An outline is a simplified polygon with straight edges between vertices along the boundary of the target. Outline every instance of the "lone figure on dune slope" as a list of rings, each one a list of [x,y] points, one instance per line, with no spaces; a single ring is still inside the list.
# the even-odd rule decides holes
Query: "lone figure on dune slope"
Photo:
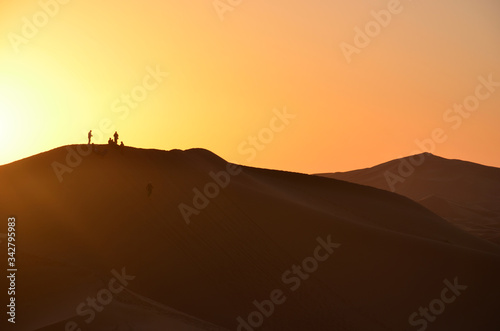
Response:
[[[146,187],[147,193],[148,193],[148,197],[150,197],[152,193],[153,188],[153,184],[152,186],[151,182],[149,182]]]
[[[91,129],[88,134],[88,143],[90,146],[91,140],[92,136],[93,138],[92,131]]]
[[[118,140],[119,136],[117,132],[118,131],[115,131],[114,136],[114,142],[116,146],[118,144]]]

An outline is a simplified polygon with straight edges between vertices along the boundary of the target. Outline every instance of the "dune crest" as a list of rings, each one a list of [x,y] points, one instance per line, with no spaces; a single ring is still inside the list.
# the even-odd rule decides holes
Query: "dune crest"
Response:
[[[0,191],[1,217],[15,216],[17,220],[19,270],[19,330],[59,330],[71,320],[90,330],[236,330],[241,319],[248,322],[238,330],[413,330],[408,321],[412,313],[438,297],[445,281],[452,282],[457,277],[468,289],[431,324],[436,329],[471,330],[497,330],[500,320],[497,310],[500,251],[497,246],[462,231],[417,203],[400,195],[361,185],[310,175],[246,167],[186,225],[178,205],[193,200],[193,189],[214,180],[209,173],[227,170],[227,161],[203,149],[163,151],[126,148],[88,156],[60,183],[51,168],[51,162],[65,159],[66,149],[60,148],[0,167],[0,187],[9,189]],[[132,279],[88,325],[77,311],[78,304],[109,286],[114,272],[124,269]],[[249,315],[260,316],[256,304],[273,298],[280,302],[269,316],[250,322]],[[326,260],[318,238],[339,245]],[[149,181],[155,187],[150,197],[145,190]]]
[[[500,244],[500,169],[464,161],[447,159],[428,153],[421,154],[387,162],[383,164],[370,168],[341,173],[319,174],[326,177],[334,178],[394,192],[405,196],[420,203],[451,223],[481,238]]]

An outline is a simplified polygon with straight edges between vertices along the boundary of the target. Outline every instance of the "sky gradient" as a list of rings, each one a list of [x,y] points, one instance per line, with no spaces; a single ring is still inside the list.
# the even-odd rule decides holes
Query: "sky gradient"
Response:
[[[163,149],[207,148],[229,161],[253,166],[311,173],[354,170],[423,151],[450,158],[457,158],[500,167],[499,141],[500,101],[500,75],[500,4],[494,0],[474,1],[335,1],[257,0],[236,2],[204,0],[182,1],[105,1],[7,0],[0,3],[0,136],[0,165],[64,145],[87,142],[87,130],[94,130],[96,143],[105,143],[116,129],[127,146]],[[357,48],[346,57],[345,47]],[[434,137],[434,147],[427,141]]]

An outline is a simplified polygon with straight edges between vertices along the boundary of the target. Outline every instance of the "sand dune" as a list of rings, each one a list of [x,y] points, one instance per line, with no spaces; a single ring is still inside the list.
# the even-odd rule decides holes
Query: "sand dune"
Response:
[[[339,179],[395,192],[410,198],[418,202],[452,223],[469,232],[481,238],[500,244],[500,169],[458,160],[445,159],[428,153],[391,161],[371,168],[342,173],[320,174],[326,177]],[[424,160],[420,166],[420,160]]]
[[[468,287],[428,324],[430,330],[498,330],[500,323],[498,312],[500,253],[498,246],[468,234],[408,198],[378,189],[323,177],[245,167],[240,174],[230,176],[230,183],[211,198],[187,223],[178,206],[194,206],[195,189],[216,192],[213,175],[228,170],[227,162],[207,150],[167,151],[133,149],[109,149],[105,155],[90,154],[59,182],[52,168],[53,162],[65,163],[67,148],[60,148],[0,167],[0,216],[3,220],[13,215],[17,218],[18,280],[17,299],[19,303],[16,328],[6,325],[7,330],[62,330],[70,321],[87,330],[419,330],[408,322],[412,313],[440,298],[445,281],[458,283]],[[89,324],[76,311],[78,305],[113,285],[112,279],[124,271],[130,278],[123,287]],[[262,315],[261,327],[237,326],[255,310],[254,300],[258,303],[278,301],[268,316]],[[150,181],[154,188],[151,197],[147,196],[146,185]],[[294,266],[301,266],[300,274]]]

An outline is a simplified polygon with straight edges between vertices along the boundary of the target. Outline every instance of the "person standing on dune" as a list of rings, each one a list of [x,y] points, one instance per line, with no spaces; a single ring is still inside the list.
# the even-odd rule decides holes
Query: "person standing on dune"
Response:
[[[88,143],[90,146],[91,140],[92,136],[93,138],[92,131],[91,129],[88,134]]]
[[[149,182],[146,188],[148,195],[148,197],[150,197],[152,193],[153,187],[151,183],[152,182]]]
[[[117,132],[118,131],[115,131],[114,136],[114,141],[115,145],[118,145],[118,140],[119,136]]]

